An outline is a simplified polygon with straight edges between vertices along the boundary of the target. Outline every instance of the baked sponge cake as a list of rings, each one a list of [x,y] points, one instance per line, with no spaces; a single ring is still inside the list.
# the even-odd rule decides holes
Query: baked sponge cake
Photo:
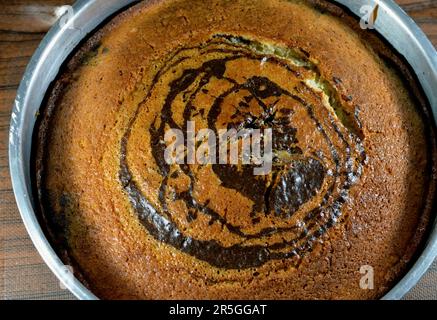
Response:
[[[108,299],[373,299],[382,297],[408,269],[427,234],[433,200],[435,155],[434,134],[423,97],[408,68],[392,50],[372,32],[361,30],[357,21],[342,9],[325,1],[245,0],[165,0],[141,2],[111,19],[78,50],[65,67],[50,91],[36,131],[35,158],[37,198],[54,246],[81,279],[98,297]],[[269,135],[271,168],[262,174],[254,174],[257,165],[238,156],[236,163],[188,162],[188,148],[183,147],[181,161],[168,162],[165,156],[168,147],[166,134],[171,128],[187,133],[182,142],[188,143],[188,134],[196,135],[203,129],[213,136],[228,129],[263,132],[261,141],[266,142]],[[242,135],[228,142],[242,148]]]

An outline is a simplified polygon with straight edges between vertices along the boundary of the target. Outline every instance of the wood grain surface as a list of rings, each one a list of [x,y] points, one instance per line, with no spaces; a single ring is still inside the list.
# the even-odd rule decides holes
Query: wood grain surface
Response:
[[[71,293],[61,287],[58,281],[41,259],[29,238],[20,218],[13,195],[9,173],[8,160],[8,134],[11,110],[18,86],[27,64],[37,46],[47,31],[57,18],[56,13],[60,6],[72,3],[74,1],[62,0],[0,0],[0,299],[74,299]],[[423,29],[435,46],[437,46],[437,0],[396,0],[400,5],[408,12]],[[407,294],[406,299],[437,299],[437,261],[411,292]]]

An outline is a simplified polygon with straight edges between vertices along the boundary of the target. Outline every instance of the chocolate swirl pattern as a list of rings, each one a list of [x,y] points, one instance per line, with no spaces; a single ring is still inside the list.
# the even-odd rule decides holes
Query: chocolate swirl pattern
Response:
[[[245,37],[219,34],[196,47],[180,48],[173,53],[157,72],[143,100],[131,120],[122,139],[119,176],[120,182],[143,226],[157,240],[219,268],[234,269],[257,267],[271,260],[291,259],[297,266],[301,259],[326,232],[342,219],[342,205],[348,201],[348,191],[360,178],[366,157],[358,117],[345,112],[335,85],[323,78],[316,61],[303,51]],[[175,128],[187,132],[187,121],[195,121],[197,129],[208,128],[217,133],[221,129],[273,129],[273,172],[264,176],[253,176],[253,165],[176,165],[165,163],[164,154],[166,146],[163,142],[166,130]],[[147,169],[159,177],[156,186],[145,187],[148,174],[131,158],[146,152],[138,141],[145,141],[155,163],[147,163]]]

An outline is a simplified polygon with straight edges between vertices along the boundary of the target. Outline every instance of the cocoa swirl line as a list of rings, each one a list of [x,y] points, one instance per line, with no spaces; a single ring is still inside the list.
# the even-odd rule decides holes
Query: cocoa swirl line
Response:
[[[278,260],[294,257],[296,266],[304,254],[312,249],[313,245],[329,228],[333,227],[341,216],[341,207],[346,202],[349,189],[360,176],[365,159],[365,153],[358,136],[351,132],[345,137],[329,111],[330,124],[344,146],[345,166],[343,173],[339,153],[321,123],[315,116],[312,105],[307,103],[300,97],[274,84],[274,95],[286,95],[303,106],[328,145],[335,165],[335,170],[332,174],[332,180],[319,206],[307,213],[302,220],[303,225],[286,227],[266,228],[254,234],[246,234],[237,226],[232,225],[224,218],[205,204],[199,204],[193,196],[195,178],[188,165],[181,165],[180,170],[190,178],[190,184],[188,190],[177,195],[174,200],[183,200],[187,207],[210,217],[212,223],[218,222],[230,232],[244,239],[240,243],[227,247],[214,240],[200,240],[183,234],[173,220],[168,210],[166,191],[169,178],[169,167],[163,160],[164,148],[159,142],[163,138],[166,125],[171,128],[186,129],[186,122],[192,115],[191,109],[194,98],[209,82],[212,77],[226,80],[235,85],[215,99],[208,114],[208,127],[217,133],[215,123],[220,112],[223,99],[234,91],[243,88],[250,91],[260,104],[264,103],[248,84],[239,84],[235,80],[224,77],[227,62],[243,58],[260,61],[266,58],[291,72],[299,78],[300,73],[284,59],[273,55],[256,53],[249,47],[254,41],[238,37],[229,38],[217,35],[214,39],[196,47],[177,49],[155,76],[144,100],[139,105],[129,123],[126,131],[121,140],[119,180],[142,224],[154,238],[213,266],[228,269],[241,269],[261,266],[270,260]],[[206,49],[204,53],[222,53],[229,56],[204,62],[200,68],[184,70],[182,76],[172,81],[162,111],[160,128],[154,130],[157,118],[150,128],[152,153],[163,178],[159,191],[159,199],[163,212],[158,211],[143,194],[131,175],[127,158],[127,148],[132,129],[142,107],[148,100],[160,77],[189,57],[182,57],[171,63],[180,53]],[[190,96],[184,110],[184,123],[182,128],[173,120],[171,106],[175,98],[193,84],[201,73],[203,75],[196,89]],[[242,245],[243,242],[252,239],[256,239],[292,230],[302,230],[296,238],[268,245]],[[310,92],[321,105],[323,99],[302,81],[300,89]],[[355,152],[359,153],[360,159],[355,159],[355,171],[348,139],[355,143]],[[342,179],[344,179],[339,196],[331,199],[335,191]],[[209,49],[208,45],[218,45],[227,47]],[[216,166],[214,171],[217,175],[220,169]],[[318,70],[312,64],[308,69]],[[272,84],[268,78],[261,81]],[[235,43],[237,38],[243,41]]]

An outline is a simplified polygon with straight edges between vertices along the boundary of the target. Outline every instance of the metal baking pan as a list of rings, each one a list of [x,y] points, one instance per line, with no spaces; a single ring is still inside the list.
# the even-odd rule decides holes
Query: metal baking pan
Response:
[[[35,246],[47,265],[65,286],[79,299],[97,299],[97,297],[78,280],[71,275],[53,249],[42,230],[37,218],[32,197],[31,172],[30,168],[32,137],[38,111],[50,84],[56,77],[62,64],[84,38],[110,16],[137,1],[133,0],[78,0],[52,28],[43,40],[30,61],[18,90],[12,113],[9,146],[9,161],[13,187],[19,210],[27,230]],[[347,8],[359,17],[363,16],[363,5],[374,7],[379,5],[378,16],[374,27],[397,51],[405,57],[415,72],[431,105],[435,122],[437,116],[437,58],[436,50],[416,23],[392,0],[333,0]],[[421,254],[409,271],[382,299],[400,299],[416,284],[437,256],[437,225],[435,220],[430,235]]]

